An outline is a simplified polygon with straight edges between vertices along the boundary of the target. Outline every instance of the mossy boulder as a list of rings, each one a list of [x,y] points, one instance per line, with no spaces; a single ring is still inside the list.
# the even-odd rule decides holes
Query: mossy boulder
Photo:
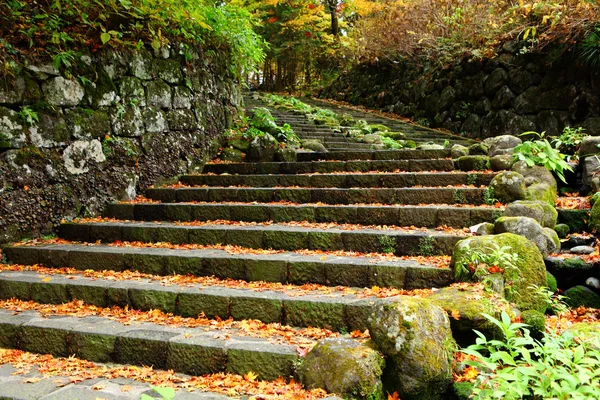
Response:
[[[541,287],[546,285],[546,269],[542,255],[536,245],[532,246],[530,241],[522,236],[511,233],[505,233],[497,235],[481,236],[468,238],[458,242],[455,247],[450,265],[457,281],[473,281],[477,279],[473,271],[468,268],[473,252],[489,255],[504,247],[508,248],[510,252],[519,254],[512,267],[499,265],[503,270],[504,283],[505,288],[504,292],[506,299],[516,304],[519,309],[533,309],[541,312],[545,311],[546,304],[543,298],[531,290],[530,286],[536,285]]]
[[[371,131],[371,132],[375,133],[376,132],[387,132],[391,130],[386,126],[382,124],[372,124],[374,125],[370,125]]]
[[[516,146],[522,143],[522,141],[520,138],[510,135],[503,135],[495,137],[486,139],[485,143],[489,146],[489,156],[492,157],[499,155],[512,155]]]
[[[451,332],[449,319],[445,311],[426,299],[402,296],[377,303],[368,321],[369,331],[378,349],[387,357],[387,365],[384,377],[386,388],[389,392],[398,391],[400,398],[407,400],[417,399],[422,400],[439,399],[446,393],[452,383],[451,366],[452,353],[455,347]]]
[[[445,310],[448,314],[454,339],[462,346],[467,346],[475,342],[476,335],[473,330],[476,330],[485,334],[488,339],[493,338],[502,338],[502,333],[496,325],[483,316],[483,314],[490,315],[500,320],[502,311],[506,311],[511,315],[516,316],[517,311],[509,310],[504,297],[492,292],[485,291],[482,285],[473,285],[465,286],[462,284],[440,289],[426,298],[431,302]]]
[[[241,151],[246,151],[249,149],[250,145],[250,141],[245,139],[240,138],[238,139],[232,139],[227,141],[227,146],[237,149]]]
[[[497,155],[490,158],[490,166],[493,171],[501,171],[510,170],[513,165],[513,156],[509,155]]]
[[[421,150],[442,150],[446,148],[442,145],[433,143],[426,143],[418,146],[417,148]]]
[[[557,195],[556,189],[550,185],[545,183],[539,183],[527,187],[525,191],[525,199],[532,201],[542,201],[552,206],[555,204]]]
[[[523,176],[527,190],[525,199],[530,200],[539,200],[548,202],[550,205],[554,206],[556,198],[557,188],[557,184],[556,180],[552,174],[547,168],[540,166],[528,166],[524,161],[519,161],[513,165],[513,171],[517,172]]]
[[[568,236],[570,232],[570,228],[569,225],[562,223],[561,224],[557,224],[554,228],[559,238],[563,239],[567,237]]]
[[[565,331],[571,333],[575,337],[600,337],[600,322],[580,322],[574,324]]]
[[[590,217],[588,221],[588,226],[591,231],[595,232],[599,232],[600,230],[600,202],[596,201],[592,207],[590,214]]]
[[[545,330],[545,325],[546,321],[544,313],[536,310],[526,310],[521,313],[522,321],[525,324],[529,325],[529,329],[533,337],[538,339],[542,337]]]
[[[302,148],[310,150],[317,152],[327,152],[327,150],[324,145],[320,142],[316,140],[306,140],[302,141]]]
[[[469,155],[469,149],[466,147],[458,144],[454,144],[451,148],[451,157],[454,159]]]
[[[335,338],[330,338],[321,341],[308,353],[305,359],[298,369],[298,376],[305,387],[309,389],[320,388],[332,393],[344,396],[344,398],[376,400],[385,399],[381,377],[385,366],[385,360],[379,352],[365,345],[351,339]]]
[[[488,146],[482,143],[476,143],[468,147],[468,154],[472,156],[479,155],[487,156],[488,154]]]
[[[474,388],[474,384],[470,382],[455,382],[453,385],[453,399],[460,400],[468,400],[472,398],[471,396],[473,392]]]
[[[556,293],[558,288],[557,283],[557,281],[553,274],[549,272],[546,272],[546,277],[547,277],[546,281],[546,285],[549,290],[553,293]]]
[[[279,148],[276,153],[276,160],[280,162],[296,162],[297,160],[297,153],[294,149],[288,148]]]
[[[256,137],[250,144],[248,152],[247,157],[249,161],[265,162],[269,162],[274,160],[276,152],[279,147],[279,143],[274,137],[269,134],[264,134],[266,135]]]
[[[220,158],[222,161],[231,162],[242,162],[245,156],[240,150],[231,148],[225,148],[221,151]]]
[[[525,217],[506,217],[504,216],[497,219],[495,223],[495,233],[511,233],[523,236],[528,239],[536,245],[544,258],[560,249],[560,242],[556,234],[557,233],[550,229],[546,230],[535,220],[533,218]]]
[[[381,136],[390,138],[394,140],[402,140],[406,139],[406,134],[402,132],[380,132],[380,134]]]
[[[377,144],[382,142],[381,137],[380,135],[376,134],[367,134],[363,136],[361,140],[364,143],[373,144]]]
[[[489,169],[490,166],[489,161],[489,157],[482,155],[476,155],[472,156],[466,156],[460,157],[455,160],[455,167],[462,171],[480,171]]]
[[[523,199],[525,196],[525,186],[524,177],[519,173],[511,171],[506,171],[495,176],[490,183],[489,188],[490,196],[495,199],[503,203],[510,203],[514,201]]]
[[[111,133],[111,123],[109,115],[104,111],[79,108],[74,108],[66,111],[66,118],[68,126],[71,131],[74,138],[79,139],[103,138]]]
[[[580,306],[599,309],[600,307],[600,295],[592,290],[584,286],[579,285],[568,289],[564,292],[565,299],[565,303],[574,308],[580,307]]]
[[[586,157],[600,153],[600,148],[598,147],[600,144],[600,137],[592,136],[586,136],[582,141],[579,147],[578,153],[580,158]]]
[[[520,216],[533,218],[541,225],[544,227],[554,228],[558,217],[558,213],[554,207],[543,201],[521,201],[519,200],[507,205],[504,214],[507,217],[516,217]]]

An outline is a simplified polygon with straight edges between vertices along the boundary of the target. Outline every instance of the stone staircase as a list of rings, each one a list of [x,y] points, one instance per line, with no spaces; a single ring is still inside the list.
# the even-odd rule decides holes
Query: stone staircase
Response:
[[[329,142],[329,153],[299,153],[297,163],[207,163],[202,174],[180,176],[180,184],[148,189],[146,197],[132,202],[108,204],[103,217],[62,223],[57,239],[7,247],[3,253],[10,264],[0,272],[0,298],[36,302],[17,314],[5,301],[0,308],[0,347],[64,356],[73,355],[91,361],[144,365],[195,375],[222,372],[245,374],[252,372],[265,380],[291,377],[302,356],[321,337],[365,330],[372,305],[383,295],[371,287],[408,290],[447,286],[453,281],[447,258],[457,241],[471,234],[466,227],[498,218],[503,209],[484,205],[484,189],[495,173],[454,171],[449,150],[388,150],[354,149],[352,142]],[[333,133],[286,116],[300,135],[335,138]],[[52,305],[81,301],[87,311],[56,311]]]

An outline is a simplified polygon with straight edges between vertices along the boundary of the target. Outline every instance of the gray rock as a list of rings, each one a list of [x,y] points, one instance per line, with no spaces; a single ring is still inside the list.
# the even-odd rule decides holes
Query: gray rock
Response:
[[[362,142],[371,144],[380,143],[381,143],[381,136],[377,134],[367,134],[363,136],[362,141]]]
[[[180,108],[187,109],[191,108],[193,95],[191,91],[187,87],[181,86],[177,86],[172,88],[173,96],[173,108]]]
[[[147,107],[142,111],[144,126],[147,133],[163,133],[169,130],[167,119],[165,112],[157,108],[151,107]]]
[[[482,134],[486,136],[513,135],[519,134],[523,132],[532,131],[536,129],[535,124],[526,117],[507,110],[501,110],[497,112],[491,112],[484,118],[482,128]]]
[[[17,112],[4,107],[0,107],[0,149],[15,149],[23,147],[26,141],[25,127],[19,119]]]
[[[600,144],[600,137],[589,136],[585,137],[580,145],[579,152],[579,157],[582,158],[600,153],[600,147],[598,147]]]
[[[302,143],[302,148],[310,150],[317,152],[327,152],[327,150],[323,144],[317,140],[303,140]]]
[[[106,157],[103,153],[102,146],[99,140],[94,139],[90,141],[75,141],[64,150],[63,155],[63,160],[66,170],[75,176],[89,171],[89,163],[92,162],[100,163],[106,161]]]
[[[369,332],[378,349],[387,357],[386,375],[398,390],[401,399],[437,399],[442,397],[452,383],[451,368],[452,353],[455,346],[446,312],[428,300],[404,296],[397,297],[377,304],[368,320]]]
[[[492,109],[497,110],[508,109],[512,108],[515,102],[516,97],[513,93],[508,86],[502,86],[496,93],[492,101],[491,105]]]
[[[280,148],[277,150],[276,157],[277,161],[284,162],[296,162],[297,160],[297,154],[296,150],[289,148]]]
[[[472,226],[469,228],[470,232],[475,234],[479,236],[491,235],[495,233],[494,232],[495,228],[493,223],[485,222]]]
[[[497,91],[504,85],[505,85],[508,79],[508,75],[503,68],[497,68],[492,71],[488,77],[485,82],[485,94],[491,97],[494,96]]]
[[[477,143],[472,145],[468,147],[469,153],[469,155],[483,155],[487,156],[489,150],[487,146],[483,143]]]
[[[600,136],[600,117],[593,117],[585,120],[581,125],[585,130],[587,133],[593,136]]]
[[[532,218],[526,217],[501,217],[495,221],[495,231],[497,234],[506,233],[511,233],[525,237],[534,243],[538,248],[544,258],[560,249],[560,243],[556,234],[553,230],[550,230],[553,234],[543,228],[537,221]]]
[[[469,155],[469,149],[466,147],[458,144],[454,144],[451,148],[451,157],[454,159]]]
[[[148,82],[146,86],[147,94],[147,105],[159,108],[167,109],[171,108],[172,104],[172,95],[170,86],[162,80],[158,79],[153,81]]]
[[[71,138],[72,133],[69,128],[69,125],[62,111],[59,107],[55,112],[48,112],[42,111],[38,112],[39,121],[29,128],[29,136],[31,141],[35,146],[47,148],[65,145],[64,144]]]
[[[350,339],[336,338],[329,338],[321,341],[308,353],[298,370],[299,379],[307,389],[321,388],[330,393],[338,394],[351,399],[378,399],[383,398],[383,387],[381,379],[385,362],[382,356],[376,351],[365,345]]]
[[[265,134],[264,136],[259,136],[254,139],[250,144],[249,150],[247,155],[248,161],[268,162],[273,161],[275,157],[279,144],[275,138],[269,134]]]
[[[110,113],[112,128],[113,132],[116,136],[135,137],[141,136],[144,132],[144,121],[142,117],[142,113],[139,107],[130,106],[125,108],[114,107]]]
[[[220,158],[223,161],[230,162],[234,162],[238,163],[243,161],[244,157],[244,154],[239,150],[231,148],[224,148],[221,153]]]
[[[479,137],[481,132],[481,117],[477,114],[471,113],[464,122],[461,127],[461,132],[465,132],[470,134],[475,137]]]
[[[570,231],[570,227],[566,224],[557,224],[554,228],[554,229],[557,233],[558,237],[562,239],[566,238],[569,235]]]
[[[525,186],[524,177],[519,173],[512,171],[507,171],[499,174],[492,179],[489,186],[489,190],[492,197],[503,203],[510,203],[514,201],[524,199],[525,195]]]
[[[126,104],[134,104],[137,106],[146,106],[146,97],[144,87],[141,80],[137,78],[128,76],[121,79],[119,86],[120,94]]]
[[[48,80],[41,85],[47,102],[52,105],[59,106],[77,106],[83,98],[85,94],[84,88],[75,80],[70,80],[59,76]]]
[[[512,166],[513,166],[514,160],[513,156],[508,154],[503,155],[497,155],[490,158],[490,166],[493,171],[504,171],[511,170]]]
[[[493,157],[497,155],[509,154],[513,154],[514,148],[522,143],[521,139],[515,136],[509,135],[502,135],[494,138],[490,141],[489,146],[489,156]]]
[[[138,78],[143,80],[147,80],[152,79],[155,73],[154,70],[153,56],[147,51],[142,49],[137,51],[136,51],[130,59],[130,68],[133,75]]]
[[[590,254],[594,252],[595,250],[595,248],[590,246],[577,246],[570,249],[569,252],[575,254]]]
[[[547,184],[552,187],[556,190],[557,186],[557,182],[552,174],[547,168],[540,166],[528,166],[524,161],[519,161],[513,165],[512,170],[521,174],[525,179],[525,183],[527,187],[535,184],[542,183]]]
[[[554,228],[558,217],[558,213],[554,207],[543,201],[524,201],[518,200],[507,205],[504,214],[507,217],[529,217],[535,219],[538,223],[544,227]]]
[[[600,170],[600,157],[591,156],[593,157],[586,157],[582,160],[583,168],[582,180],[585,185],[590,185],[593,178],[597,175]]]
[[[422,144],[417,147],[417,148],[421,150],[442,150],[446,148],[442,145],[436,144]]]
[[[460,157],[454,161],[455,167],[462,171],[478,171],[487,170],[489,167],[489,157],[480,155],[478,156],[466,156]]]

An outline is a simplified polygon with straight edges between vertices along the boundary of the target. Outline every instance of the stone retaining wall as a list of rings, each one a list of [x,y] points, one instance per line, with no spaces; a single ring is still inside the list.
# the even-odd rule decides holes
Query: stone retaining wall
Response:
[[[432,72],[432,66],[383,61],[373,64],[360,64],[350,71],[341,75],[335,82],[321,92],[321,96],[381,109],[412,118],[419,123],[442,128],[473,137],[487,137],[508,134],[516,135],[526,131],[545,131],[550,135],[557,135],[566,126],[583,126],[590,135],[600,135],[600,71],[578,65],[576,56],[570,53],[564,55],[557,61],[550,62],[552,54],[521,54],[522,44],[511,42],[504,45],[498,57],[481,61],[462,60],[441,71]]]
[[[0,243],[28,235],[50,232],[63,218],[97,215],[107,201],[130,199],[157,180],[201,168],[206,156],[217,151],[222,133],[230,125],[242,101],[239,83],[229,71],[228,54],[198,51],[186,58],[181,55],[177,46],[150,54],[147,50],[131,51],[109,50],[78,56],[71,68],[58,70],[52,62],[39,62],[16,68],[0,79]]]

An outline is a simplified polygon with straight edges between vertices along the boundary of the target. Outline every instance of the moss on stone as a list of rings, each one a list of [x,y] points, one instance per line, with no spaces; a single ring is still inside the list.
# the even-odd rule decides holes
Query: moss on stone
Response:
[[[559,238],[565,238],[569,235],[570,231],[570,227],[566,224],[557,224],[554,228]]]
[[[11,142],[9,139],[7,135],[2,132],[0,132],[0,149],[5,149],[10,148],[12,147]]]
[[[453,385],[453,392],[455,400],[466,400],[471,399],[471,395],[473,392],[474,384],[469,382],[455,382]]]
[[[308,354],[298,370],[298,374],[302,383],[309,389],[321,388],[331,393],[335,393],[350,399],[360,399],[377,400],[384,399],[384,393],[381,378],[385,364],[385,360],[378,352],[365,345],[346,339],[333,338],[335,339],[326,339],[318,343]]]
[[[469,281],[475,279],[473,272],[466,268],[470,262],[472,252],[478,252],[484,254],[490,254],[498,248],[507,247],[509,251],[519,255],[515,263],[513,269],[504,267],[505,295],[508,301],[515,302],[520,309],[533,309],[541,312],[545,311],[546,304],[543,298],[529,288],[533,285],[542,286],[546,285],[546,269],[543,258],[537,247],[524,237],[510,233],[503,234],[468,238],[457,243],[451,262],[451,266],[458,281]]]
[[[463,171],[481,171],[489,169],[490,166],[489,161],[490,163],[489,157],[481,155],[474,155],[472,156],[466,156],[460,157],[454,161],[457,168]]]
[[[557,289],[558,289],[557,282],[556,278],[550,272],[546,272],[547,281],[546,285],[549,290],[553,293],[556,293]]]
[[[556,188],[551,185],[544,183],[538,183],[527,187],[525,191],[525,199],[533,201],[541,201],[545,202],[554,207],[556,200],[557,195]]]
[[[541,338],[545,331],[546,323],[545,315],[543,313],[536,310],[526,310],[521,313],[523,323],[529,325],[529,329],[532,334],[534,338]]]
[[[600,202],[596,201],[593,206],[590,213],[590,217],[588,223],[589,228],[593,231],[596,232],[600,231]]]
[[[585,286],[576,286],[569,289],[564,292],[565,299],[565,303],[574,308],[582,306],[590,308],[600,308],[600,295],[599,295]]]

